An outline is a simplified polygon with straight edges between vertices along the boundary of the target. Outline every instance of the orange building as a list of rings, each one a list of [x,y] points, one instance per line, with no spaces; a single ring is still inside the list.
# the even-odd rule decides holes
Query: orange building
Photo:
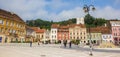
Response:
[[[64,40],[69,40],[69,26],[59,26],[58,28],[58,32],[57,36],[58,34],[57,40],[61,41]]]

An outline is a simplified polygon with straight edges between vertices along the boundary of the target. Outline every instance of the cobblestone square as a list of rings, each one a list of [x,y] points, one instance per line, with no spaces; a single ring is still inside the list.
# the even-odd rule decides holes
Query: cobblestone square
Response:
[[[43,44],[39,46],[35,44],[33,44],[33,47],[29,47],[29,44],[21,44],[21,47],[19,43],[19,45],[14,44],[14,46],[12,45],[13,46],[7,45],[9,46],[1,45],[0,48],[0,57],[119,57],[120,55],[120,54],[118,51],[117,53],[111,52],[99,52],[93,51],[93,56],[89,56],[89,51],[86,51],[82,49],[82,51],[80,48],[76,48],[76,46],[75,46],[71,48],[65,48],[61,46],[63,45],[48,44],[50,45],[43,45]],[[118,50],[120,50],[119,48]]]

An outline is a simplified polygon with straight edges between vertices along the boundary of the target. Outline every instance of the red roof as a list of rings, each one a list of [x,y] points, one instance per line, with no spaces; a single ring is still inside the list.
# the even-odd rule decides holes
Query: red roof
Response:
[[[59,28],[69,28],[69,26],[59,26]]]
[[[111,31],[108,27],[100,26],[98,27],[90,28],[90,32],[94,32],[92,33],[97,32],[99,32],[103,34],[110,34],[111,32]],[[86,30],[89,32],[89,29]]]
[[[39,27],[31,27],[32,29],[36,31],[40,29]]]
[[[58,28],[59,26],[59,24],[52,24],[51,28]]]
[[[43,29],[39,29],[35,32],[38,33],[44,33],[46,31]]]
[[[74,28],[72,27],[78,26],[82,28],[86,28],[87,27],[83,24],[72,24],[68,26],[72,28]]]

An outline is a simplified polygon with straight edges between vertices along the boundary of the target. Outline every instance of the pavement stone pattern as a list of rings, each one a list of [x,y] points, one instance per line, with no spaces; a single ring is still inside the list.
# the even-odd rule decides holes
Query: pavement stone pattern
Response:
[[[31,47],[30,48],[29,43],[25,44],[15,43],[17,44],[0,44],[0,57],[120,57],[120,53],[115,53],[101,52],[93,52],[93,56],[90,56],[88,51],[80,50],[72,49],[68,48],[64,48],[63,45],[59,45],[53,44],[46,45],[42,44],[38,46],[37,44],[33,44],[33,47]]]

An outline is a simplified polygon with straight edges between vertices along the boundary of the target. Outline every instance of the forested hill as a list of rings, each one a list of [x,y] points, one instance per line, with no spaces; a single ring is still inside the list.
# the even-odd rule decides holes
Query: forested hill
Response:
[[[52,24],[56,24],[65,25],[72,24],[76,23],[76,19],[74,18],[71,19],[58,22],[48,21],[40,19],[32,20],[27,20],[26,23],[27,25],[33,27],[33,26],[47,29],[50,29]]]
[[[26,23],[28,26],[32,26],[33,28],[33,26],[47,29],[50,29],[52,24],[58,24],[62,25],[75,24],[76,22],[76,18],[71,18],[73,19],[70,19],[58,22],[48,21],[40,19],[32,20],[27,20]],[[85,23],[86,27],[90,26],[91,27],[95,27],[104,25],[107,21],[103,18],[95,18],[92,16],[88,14],[83,18],[85,19]]]

